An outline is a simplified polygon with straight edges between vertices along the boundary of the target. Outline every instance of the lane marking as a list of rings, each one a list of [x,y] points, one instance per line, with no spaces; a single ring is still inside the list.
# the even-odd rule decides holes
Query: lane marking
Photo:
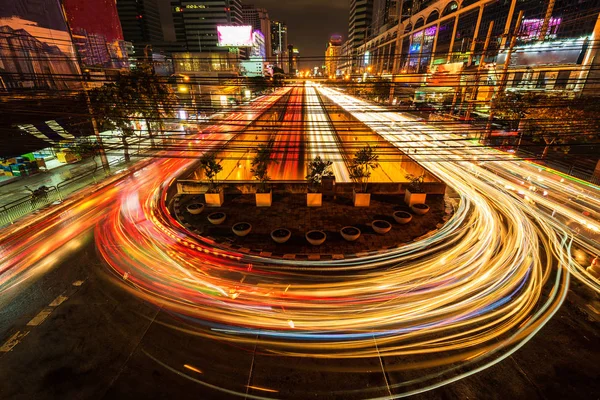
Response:
[[[29,332],[30,331],[22,331],[24,332],[17,331],[14,335],[9,338],[0,348],[0,352],[8,352],[12,350]]]
[[[68,297],[66,296],[60,295],[48,305],[51,307],[56,307],[58,306],[68,299]]]
[[[32,320],[27,323],[27,326],[37,326],[44,322],[48,316],[52,313],[53,309],[50,309],[46,308],[36,315]]]
[[[277,390],[266,388],[264,388],[256,386],[247,386],[248,388],[257,390],[261,391],[277,393],[279,391]]]
[[[81,286],[84,282],[83,280],[79,280],[74,282],[73,281],[72,286],[77,286],[77,287]]]
[[[184,364],[184,368],[185,368],[198,373],[201,374],[202,374],[202,371],[188,364]]]

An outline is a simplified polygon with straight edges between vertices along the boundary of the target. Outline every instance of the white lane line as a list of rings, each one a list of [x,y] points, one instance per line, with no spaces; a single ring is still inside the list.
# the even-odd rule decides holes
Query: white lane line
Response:
[[[0,348],[0,352],[8,352],[12,350],[29,332],[30,331],[22,331],[24,332],[17,331],[14,335],[9,338]]]
[[[44,322],[47,317],[52,313],[53,309],[46,308],[36,315],[32,320],[27,323],[27,326],[37,326]]]
[[[68,299],[68,297],[66,296],[60,295],[48,305],[51,307],[56,307],[58,306]]]

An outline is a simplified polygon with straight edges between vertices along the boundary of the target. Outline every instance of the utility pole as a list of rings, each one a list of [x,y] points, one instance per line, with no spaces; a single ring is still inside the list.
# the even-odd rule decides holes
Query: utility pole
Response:
[[[475,85],[472,96],[471,101],[467,109],[465,119],[468,121],[475,103],[477,102],[479,83],[481,72],[483,68],[484,60],[486,54],[488,49],[494,24],[494,21],[491,21],[489,25],[487,34],[478,68],[476,72],[475,79]]]
[[[496,93],[491,101],[490,106],[490,111],[487,125],[484,134],[485,135],[484,139],[488,139],[490,137],[491,133],[494,115],[494,99],[498,94],[503,92],[506,86],[508,78],[508,70],[514,48],[515,47],[519,31],[524,12],[525,11],[521,10],[518,15],[516,24],[511,38],[510,43],[505,60],[502,71],[500,84],[498,85]]]

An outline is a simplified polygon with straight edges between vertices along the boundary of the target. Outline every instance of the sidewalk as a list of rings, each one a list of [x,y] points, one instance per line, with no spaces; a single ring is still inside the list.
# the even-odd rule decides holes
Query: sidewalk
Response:
[[[96,171],[93,175],[95,179],[103,179],[104,175],[100,157],[96,157],[96,165],[92,159],[87,159],[70,164],[64,164],[45,171],[40,169],[40,172],[34,175],[21,177],[0,176],[0,207],[24,198],[31,194],[25,187],[26,186],[33,190],[42,186],[53,187],[83,175],[89,174],[96,169]],[[108,140],[104,139],[107,153],[107,158],[111,169],[117,168],[125,164],[124,161],[123,151],[119,149],[120,141]],[[135,155],[139,151],[149,148],[149,139],[136,141],[130,140],[129,152],[133,160]],[[59,161],[53,160],[47,164],[54,165]]]

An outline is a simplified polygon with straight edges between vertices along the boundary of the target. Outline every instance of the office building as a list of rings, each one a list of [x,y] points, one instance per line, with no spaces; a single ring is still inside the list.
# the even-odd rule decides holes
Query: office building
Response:
[[[339,35],[332,35],[328,43],[325,55],[326,76],[331,79],[336,77],[340,73],[338,73],[341,62],[342,45],[343,43],[342,37]]]
[[[364,43],[369,35],[369,29],[372,23],[373,4],[373,0],[351,0],[350,3],[349,30],[348,37],[352,50],[352,65],[354,70],[358,65],[358,61],[356,57],[358,47]]]
[[[282,69],[286,58],[288,46],[287,27],[285,23],[278,21],[273,20],[271,23],[271,50],[269,56],[269,60]]]
[[[243,25],[242,8],[240,0],[219,0],[207,2],[205,1],[186,1],[178,0],[171,2],[173,19],[175,29],[176,41],[184,46],[190,52],[229,52],[229,47],[218,47],[217,25]]]
[[[152,47],[164,41],[161,25],[158,4],[158,0],[117,0],[117,10],[125,40],[133,43],[134,51],[137,56],[144,56],[147,46],[152,52]]]
[[[267,50],[266,58],[271,58],[271,22],[267,10],[263,8],[257,8],[252,5],[243,4],[242,7],[243,23],[246,25],[251,25],[254,31],[260,31],[264,36],[265,47]]]

